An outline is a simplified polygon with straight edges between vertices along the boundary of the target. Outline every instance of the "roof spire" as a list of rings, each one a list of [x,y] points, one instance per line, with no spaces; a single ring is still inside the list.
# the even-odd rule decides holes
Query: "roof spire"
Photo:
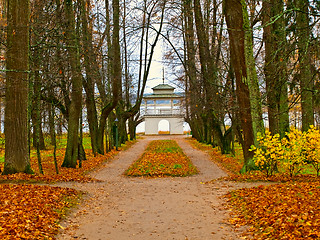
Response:
[[[163,85],[164,83],[164,66],[163,68]]]

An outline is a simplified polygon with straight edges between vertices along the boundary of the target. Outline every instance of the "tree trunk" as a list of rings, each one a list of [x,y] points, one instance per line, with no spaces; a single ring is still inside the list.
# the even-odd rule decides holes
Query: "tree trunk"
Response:
[[[284,5],[283,0],[271,0],[267,1],[263,1],[263,18],[264,32],[263,36],[265,47],[265,64],[264,68],[266,83],[269,129],[272,134],[279,133],[281,137],[285,137],[285,132],[289,131],[288,95],[287,85],[286,61],[286,40],[284,16],[283,17]],[[275,17],[277,17],[277,21],[271,22]]]
[[[314,82],[311,70],[310,40],[311,36],[310,28],[309,23],[310,22],[309,15],[309,1],[301,0],[295,0],[296,7],[300,10],[296,12],[296,28],[298,39],[299,65],[300,75],[299,73],[301,93],[301,98],[302,130],[307,131],[310,125],[314,125],[313,100],[313,95],[312,93]]]
[[[194,28],[192,8],[192,0],[184,0],[183,5],[184,9],[185,21],[184,28],[185,32],[186,60],[187,83],[189,90],[186,94],[189,98],[190,103],[189,108],[190,106],[190,115],[191,119],[195,117],[196,112],[196,105],[200,104],[198,103],[199,93],[199,86],[197,86],[197,80],[195,60],[195,54],[196,56],[194,42],[195,42],[194,35]]]
[[[92,65],[95,64],[94,55],[94,51],[92,45],[92,33],[88,27],[88,9],[90,5],[90,1],[87,1],[87,5],[84,0],[79,0],[80,4],[81,11],[82,31],[82,35],[84,55],[84,64],[86,72],[86,76],[83,80],[83,84],[86,94],[87,119],[88,121],[90,133],[92,151],[95,156],[98,151],[97,137],[98,125],[98,119],[95,100],[94,85],[94,78],[96,75]]]
[[[18,172],[32,173],[30,165],[28,142],[28,108],[29,62],[29,13],[30,7],[29,0],[16,0],[14,1],[8,1],[8,20],[7,35],[6,84],[5,126],[5,162],[3,174],[10,174]]]
[[[49,106],[49,118],[50,132],[51,144],[53,145],[54,149],[53,153],[55,169],[56,170],[56,174],[59,174],[58,164],[57,162],[56,153],[57,147],[56,140],[55,123],[54,119],[55,113],[55,108],[51,103]]]
[[[183,0],[183,10],[185,22],[184,26],[185,34],[186,58],[186,78],[187,84],[186,99],[189,101],[186,101],[186,108],[190,109],[189,117],[188,122],[190,126],[192,132],[192,136],[196,138],[199,141],[203,141],[203,131],[198,127],[203,125],[200,117],[201,113],[201,89],[202,85],[198,83],[197,72],[195,61],[196,52],[195,43],[195,38],[193,16],[192,7],[192,0]]]
[[[71,98],[72,100],[70,105],[68,123],[68,128],[67,145],[64,159],[62,167],[76,168],[77,164],[78,152],[78,146],[79,120],[81,108],[82,94],[82,78],[80,64],[80,60],[78,52],[78,47],[76,39],[75,25],[75,21],[72,0],[65,0],[66,22],[66,41],[68,45],[68,55],[72,74],[71,78],[72,86]]]
[[[112,100],[102,109],[100,118],[99,122],[99,126],[97,139],[98,149],[99,153],[104,154],[104,144],[103,138],[104,140],[105,129],[108,117],[111,112],[116,106],[121,96],[121,81],[122,73],[121,68],[120,45],[119,41],[120,23],[119,25],[120,13],[119,0],[112,0],[113,12],[113,27],[112,42],[111,53],[109,56],[112,60],[108,63],[111,67],[111,71],[110,75],[112,88]]]
[[[135,105],[128,110],[118,115],[120,121],[124,123],[125,122],[132,116],[136,115],[139,112],[142,100],[148,77],[150,70],[151,65],[154,54],[155,48],[157,44],[162,30],[164,17],[164,13],[166,4],[166,0],[164,0],[161,5],[161,15],[160,20],[159,27],[160,28],[155,30],[157,33],[153,42],[151,45],[150,53],[147,52],[149,43],[148,39],[149,37],[148,33],[148,29],[150,26],[150,21],[151,14],[149,14],[149,16],[147,20],[147,24],[146,28],[147,28],[145,43],[146,43],[144,59],[145,63],[142,80],[139,78],[142,76],[139,76],[138,92],[136,101]],[[153,10],[153,8],[155,8],[157,4],[155,2],[150,12],[154,11]],[[142,52],[140,52],[140,59],[142,56]],[[143,37],[142,35],[141,41],[144,41]],[[142,85],[141,87],[139,86],[142,81]],[[139,67],[142,67],[141,63]],[[142,59],[139,60],[142,61]],[[142,69],[139,70],[142,71]]]
[[[254,144],[254,137],[252,125],[251,108],[249,94],[248,82],[242,81],[247,78],[247,68],[245,58],[245,36],[243,26],[243,21],[241,0],[225,0],[225,13],[229,36],[230,46],[230,53],[232,65],[235,74],[236,80],[236,92],[238,100],[239,105],[239,109],[241,121],[241,125],[243,132],[243,145],[242,145],[245,162],[245,166],[253,156],[253,152],[249,151],[250,147]]]
[[[40,97],[41,85],[40,80],[39,71],[36,70],[35,72],[34,81],[34,104],[35,118],[35,122],[33,122],[34,126],[34,136],[33,141],[34,139],[34,144],[36,147],[38,163],[39,172],[42,174],[43,174],[43,170],[42,166],[40,148],[40,141],[41,125],[41,121],[40,102],[41,102]]]
[[[248,14],[247,7],[245,0],[241,0],[242,10],[243,23],[244,37],[244,41],[245,63],[247,71],[246,72],[246,78],[243,74],[243,81],[247,82],[248,87],[249,91],[251,112],[252,120],[252,125],[254,137],[254,142],[256,146],[258,145],[257,138],[257,133],[259,132],[264,135],[264,125],[262,117],[261,99],[260,94],[258,79],[256,71],[254,55],[253,54],[253,37],[252,28],[250,23]]]
[[[79,168],[83,167],[82,166],[82,162],[83,160],[87,160],[85,151],[83,145],[83,129],[82,125],[83,123],[82,110],[81,108],[80,117],[79,131],[79,135],[78,152]]]
[[[222,134],[224,123],[219,119],[223,119],[222,103],[218,89],[217,74],[217,67],[211,52],[209,44],[209,33],[204,25],[206,25],[202,14],[200,2],[199,0],[194,0],[194,10],[196,31],[198,39],[199,53],[200,62],[201,70],[201,75],[203,79],[204,99],[204,105],[201,111],[202,124],[204,128],[203,133],[205,143],[211,144],[215,141],[221,142],[222,140],[223,132]],[[219,122],[213,130],[211,123],[214,122]],[[211,6],[208,2],[207,7]],[[216,43],[212,43],[213,45]]]

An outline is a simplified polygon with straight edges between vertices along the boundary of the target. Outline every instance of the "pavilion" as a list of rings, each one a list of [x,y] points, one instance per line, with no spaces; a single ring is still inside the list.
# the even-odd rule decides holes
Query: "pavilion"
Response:
[[[145,135],[152,135],[159,134],[159,125],[160,121],[167,121],[169,128],[169,132],[165,132],[168,134],[183,134],[184,112],[182,105],[183,96],[178,94],[174,93],[175,88],[167,84],[162,83],[152,88],[153,92],[152,94],[146,95],[144,97],[144,109],[145,131]]]

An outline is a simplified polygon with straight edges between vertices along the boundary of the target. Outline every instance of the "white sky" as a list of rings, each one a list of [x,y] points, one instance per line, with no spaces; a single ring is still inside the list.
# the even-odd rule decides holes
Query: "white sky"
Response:
[[[163,69],[164,67],[164,72],[165,84],[173,85],[169,83],[169,78],[171,69],[170,68],[163,65],[162,61],[163,56],[163,52],[162,47],[163,41],[159,40],[155,48],[154,53],[153,59],[151,64],[149,76],[147,82],[146,88],[144,93],[152,93],[152,88],[158,85],[163,83]],[[160,122],[158,127],[159,127],[158,131],[168,131],[168,123],[166,122]],[[136,131],[137,133],[146,131],[145,130],[145,122],[143,122],[137,126]],[[185,122],[183,125],[183,130],[185,131],[189,131],[190,129],[189,125]]]

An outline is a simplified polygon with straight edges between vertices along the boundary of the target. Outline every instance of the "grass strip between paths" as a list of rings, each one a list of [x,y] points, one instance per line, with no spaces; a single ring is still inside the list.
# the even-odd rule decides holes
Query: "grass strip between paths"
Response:
[[[146,150],[142,156],[125,171],[125,175],[130,176],[162,177],[169,176],[180,177],[193,175],[198,173],[197,169],[192,163],[188,157],[184,154],[182,150],[178,145],[176,141],[172,140],[153,140],[148,146]]]

